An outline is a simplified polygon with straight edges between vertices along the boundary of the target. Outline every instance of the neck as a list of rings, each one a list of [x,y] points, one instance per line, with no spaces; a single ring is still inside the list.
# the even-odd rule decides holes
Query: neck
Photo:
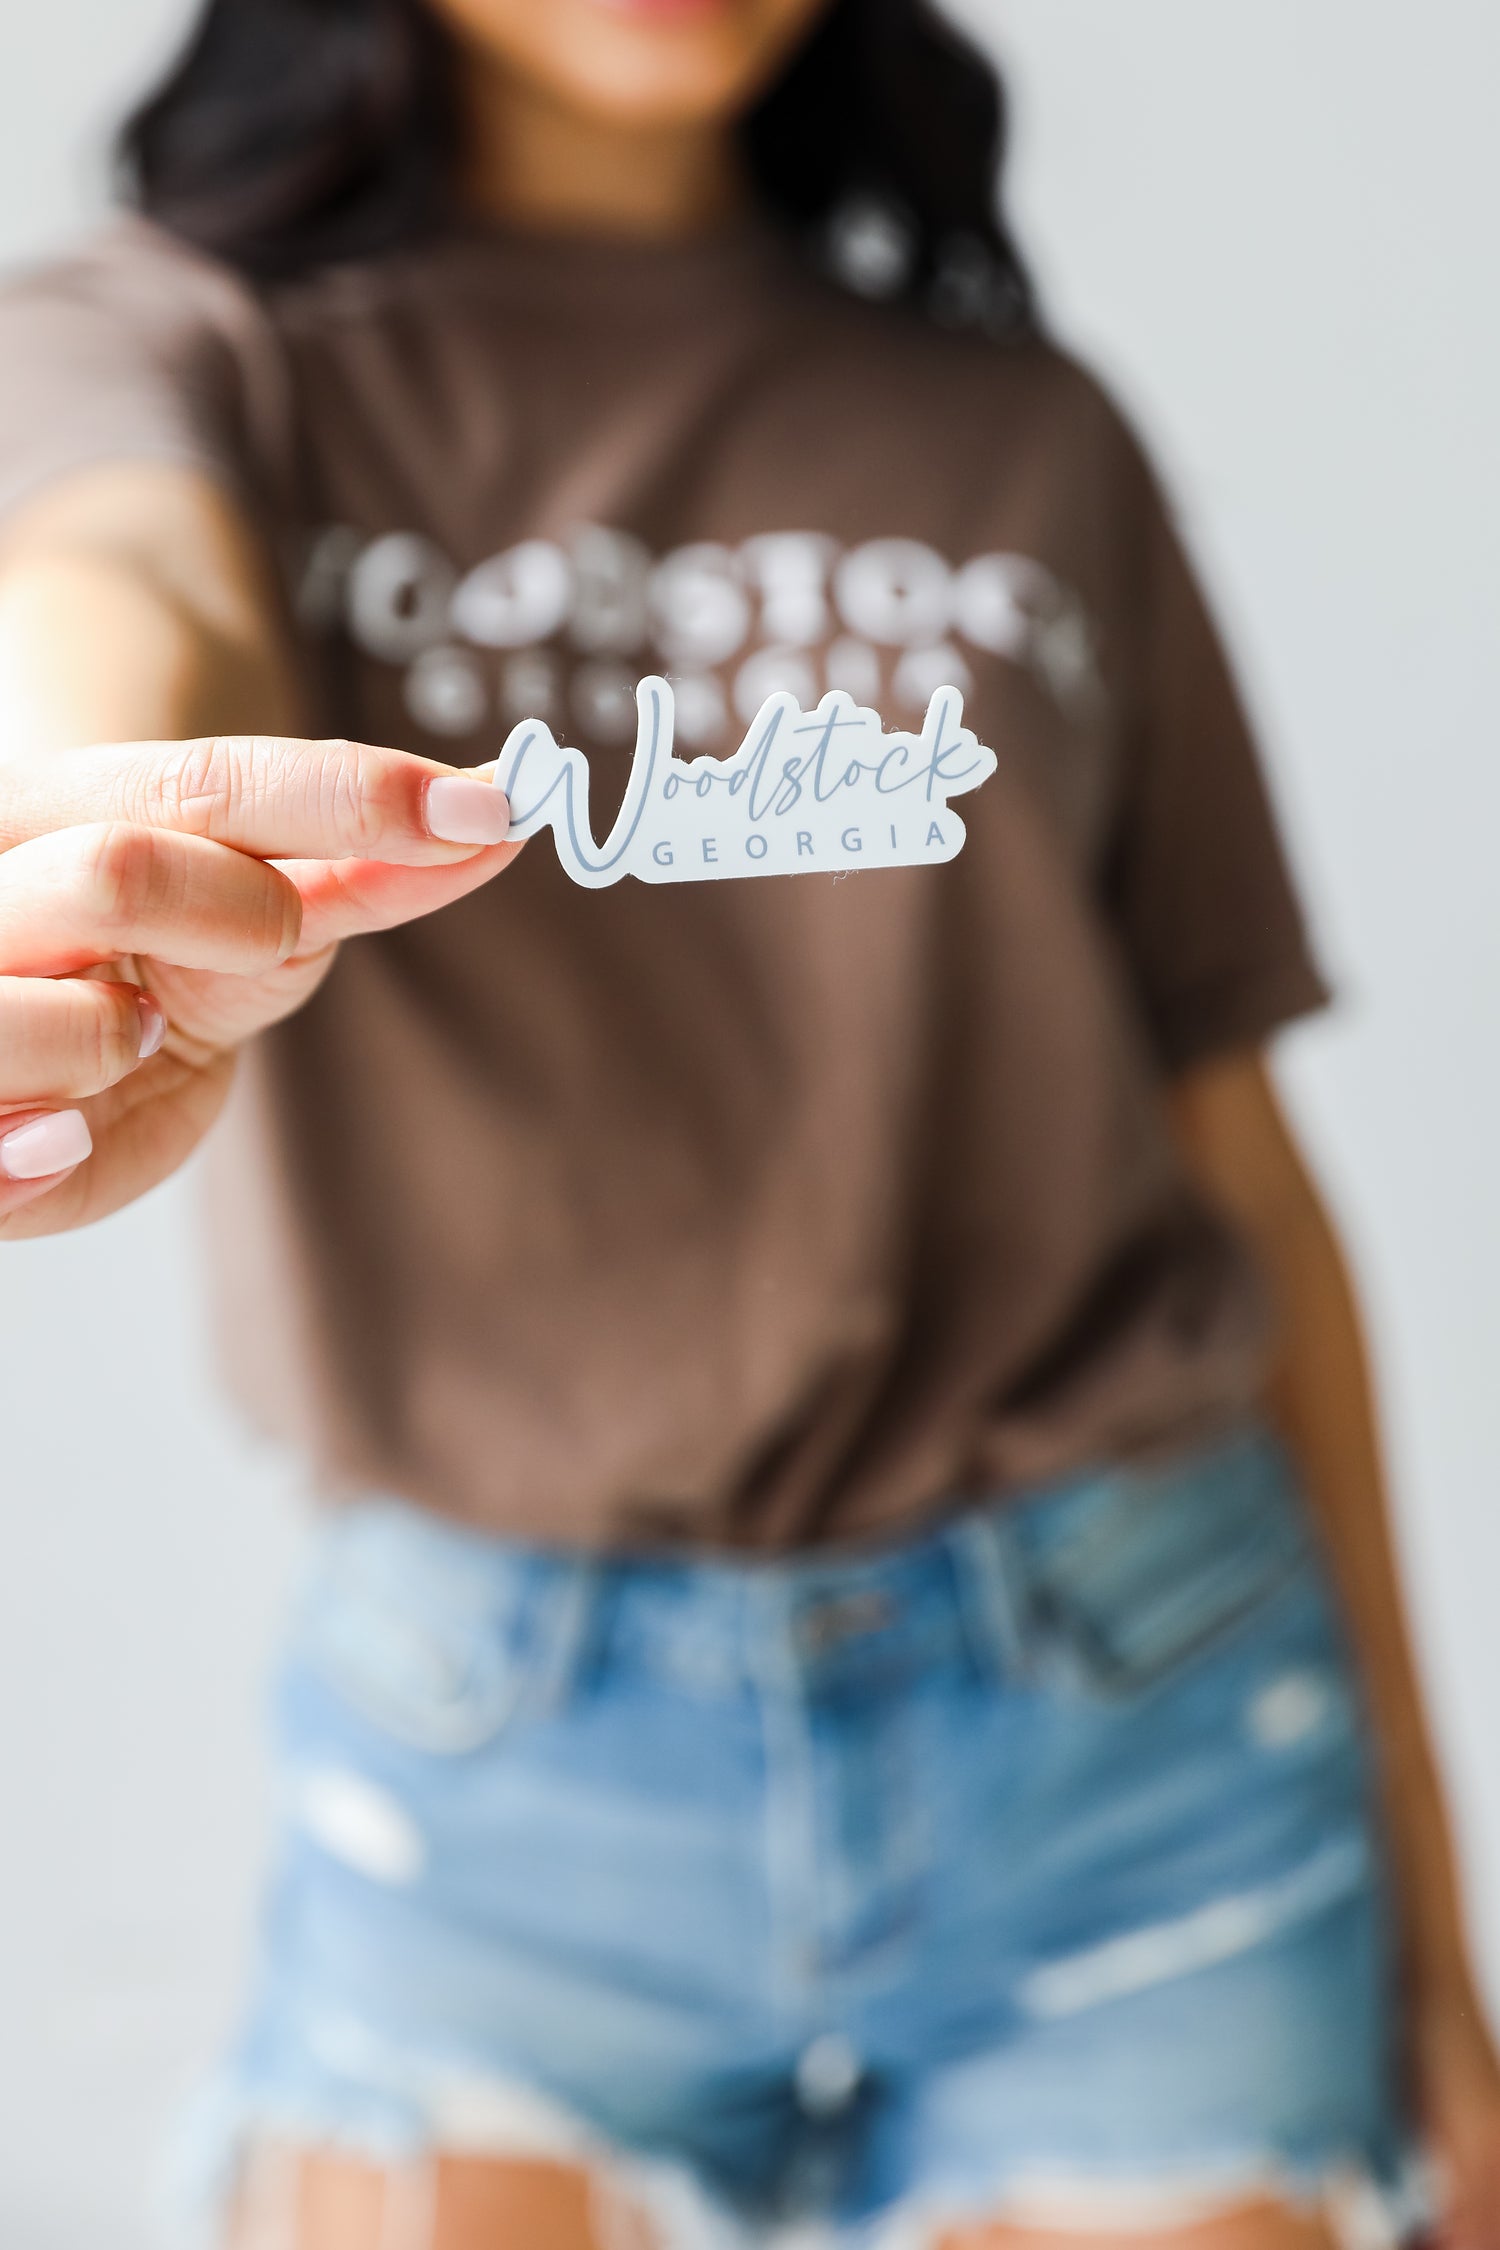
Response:
[[[608,234],[636,239],[675,239],[707,231],[743,207],[746,190],[732,137],[714,125],[626,127],[567,109],[497,70],[478,64],[466,73],[468,159],[461,184],[467,206],[486,217],[540,232]]]

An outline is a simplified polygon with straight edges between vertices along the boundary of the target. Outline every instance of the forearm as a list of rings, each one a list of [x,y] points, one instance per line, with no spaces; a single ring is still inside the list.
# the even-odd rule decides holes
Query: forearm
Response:
[[[1281,1342],[1268,1391],[1268,1405],[1300,1468],[1338,1586],[1377,1734],[1410,1972],[1425,1989],[1466,1987],[1469,1971],[1453,1848],[1400,1589],[1371,1386],[1356,1306],[1343,1258],[1315,1193],[1293,1194],[1278,1223],[1261,1231],[1259,1250],[1277,1300]]]
[[[0,553],[0,758],[107,741],[177,739],[205,734],[292,732],[298,719],[289,671],[270,619],[269,593],[254,546],[220,494],[177,471],[120,468],[77,480],[45,495],[8,528]]]
[[[1470,1979],[1451,1839],[1399,1585],[1371,1385],[1355,1299],[1332,1227],[1287,1126],[1260,1058],[1246,1053],[1207,1065],[1172,1088],[1169,1111],[1185,1158],[1207,1193],[1224,1206],[1251,1242],[1274,1298],[1278,1342],[1266,1402],[1300,1470],[1339,1591],[1377,1734],[1410,1973],[1431,1993],[1452,1992],[1467,2006]]]

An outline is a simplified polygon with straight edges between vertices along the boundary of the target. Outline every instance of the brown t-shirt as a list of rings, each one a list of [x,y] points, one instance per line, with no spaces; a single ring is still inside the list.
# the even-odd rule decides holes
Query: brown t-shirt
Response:
[[[313,1003],[257,1045],[218,1143],[218,1227],[233,1369],[261,1418],[310,1447],[329,1490],[386,1489],[500,1531],[553,1542],[782,1549],[893,1530],[974,1494],[1189,1440],[1245,1408],[1264,1367],[1266,1309],[1240,1244],[1187,1186],[1163,1122],[1163,1081],[1208,1054],[1255,1041],[1322,998],[1238,699],[1148,467],[1098,385],[1046,341],[1001,346],[845,298],[759,231],[673,248],[521,240],[474,227],[407,254],[260,292],[134,221],[0,297],[0,502],[92,460],[152,457],[195,463],[239,492],[277,554],[297,619],[311,728],[479,763],[529,714],[592,754],[600,833],[629,763],[633,680],[655,668],[676,681],[682,754],[732,749],[765,693],[785,684],[808,706],[834,684],[909,726],[935,683],[953,681],[1000,770],[961,806],[969,842],[943,866],[585,892],[566,881],[544,836],[495,884],[426,921],[348,945]]]

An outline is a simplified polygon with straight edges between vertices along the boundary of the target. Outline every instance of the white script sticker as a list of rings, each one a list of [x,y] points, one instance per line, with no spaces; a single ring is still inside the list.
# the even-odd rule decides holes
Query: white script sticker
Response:
[[[732,756],[681,762],[673,755],[674,699],[669,682],[653,674],[637,685],[636,743],[623,802],[607,840],[595,843],[589,817],[589,765],[582,751],[561,746],[541,721],[525,720],[512,729],[496,765],[495,781],[511,800],[511,837],[523,839],[550,825],[563,868],[580,886],[603,888],[630,874],[653,884],[926,863],[952,860],[963,846],[966,829],[947,801],[982,784],[996,769],[996,758],[962,723],[962,698],[956,689],[942,686],[932,695],[920,733],[884,732],[879,714],[832,690],[808,713],[788,691],[767,698]]]

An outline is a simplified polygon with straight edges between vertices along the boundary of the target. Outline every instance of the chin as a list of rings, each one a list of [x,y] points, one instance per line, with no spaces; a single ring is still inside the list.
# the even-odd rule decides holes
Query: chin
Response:
[[[439,0],[439,11],[498,60],[524,69],[528,77],[555,98],[607,121],[641,128],[718,121],[746,106],[773,73],[801,18],[817,12],[787,0],[769,6],[766,0],[545,0],[518,6],[514,0]]]
[[[555,91],[577,108],[610,123],[647,130],[659,127],[715,123],[732,116],[748,101],[745,72],[731,68],[714,66],[711,58],[674,57],[670,68],[622,62],[618,68],[602,67],[586,72],[573,68],[565,80],[554,81]]]

